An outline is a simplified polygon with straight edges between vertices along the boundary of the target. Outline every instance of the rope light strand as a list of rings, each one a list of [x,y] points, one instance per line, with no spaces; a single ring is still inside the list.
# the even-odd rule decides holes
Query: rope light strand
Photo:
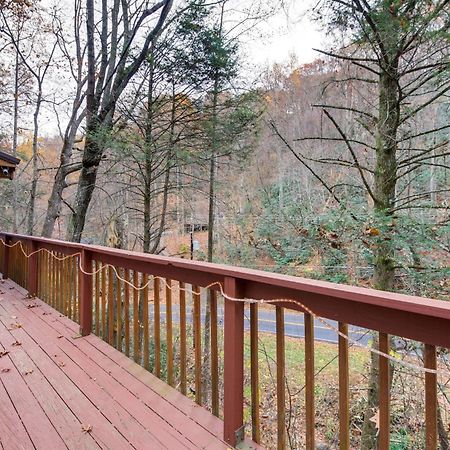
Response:
[[[353,345],[385,358],[394,363],[420,372],[444,376],[444,372],[437,369],[432,369],[420,366],[397,358],[372,347],[365,345],[347,335],[323,318],[315,313],[308,307],[301,302],[297,300],[285,298],[266,300],[264,299],[238,298],[228,295],[219,281],[216,281],[204,286],[204,289],[218,288],[221,294],[226,300],[234,302],[254,304],[268,304],[273,305],[279,303],[284,303],[294,304],[298,306],[317,320],[330,330],[336,333]],[[98,269],[91,272],[86,270],[82,267],[81,258],[79,258],[78,265],[80,272],[88,276],[94,276],[106,268],[111,268],[114,272],[118,280],[128,285],[134,290],[141,291],[149,287],[151,283],[151,278],[144,285],[138,286],[120,276],[118,271],[115,266],[108,264],[104,264]],[[81,256],[81,252],[78,252],[60,257],[52,251],[45,248],[41,248],[28,254],[23,247],[22,241],[17,241],[12,244],[5,243],[4,239],[0,238],[0,243],[7,247],[12,248],[18,246],[27,259],[41,252],[45,252],[51,255],[52,258],[61,261],[71,258]],[[164,277],[152,275],[154,281],[157,279],[163,282],[166,288],[172,291],[177,290],[193,295],[199,293],[185,287],[173,286],[168,283]]]

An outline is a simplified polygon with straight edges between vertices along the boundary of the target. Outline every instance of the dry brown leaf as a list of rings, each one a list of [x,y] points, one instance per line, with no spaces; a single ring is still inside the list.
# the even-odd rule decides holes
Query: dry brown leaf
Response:
[[[12,343],[12,346],[20,346],[23,344],[21,342],[17,341],[16,341]]]
[[[82,425],[82,430],[84,433],[88,433],[92,432],[92,426],[90,425]]]
[[[30,369],[26,371],[25,370],[24,375],[28,375],[32,373],[33,373],[33,369]]]
[[[63,362],[59,362],[58,365],[60,367],[65,367],[65,363]]]
[[[378,409],[375,413],[375,415],[369,419],[369,420],[375,424],[375,428],[378,430],[380,427],[380,412]]]
[[[63,335],[58,335],[57,337],[58,339],[63,338]]]
[[[0,358],[7,355],[9,352],[10,351],[0,351]]]
[[[12,369],[8,368],[3,368],[2,370],[1,368],[1,373],[6,373],[10,371]]]
[[[34,308],[40,306],[36,304],[28,304],[27,307],[29,309]]]

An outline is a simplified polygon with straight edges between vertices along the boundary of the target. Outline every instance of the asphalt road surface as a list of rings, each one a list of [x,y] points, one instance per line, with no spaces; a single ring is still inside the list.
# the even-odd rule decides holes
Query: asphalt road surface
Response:
[[[304,317],[302,313],[289,312],[285,309],[285,335],[294,338],[304,338]],[[331,328],[338,328],[337,322],[328,319],[324,319],[329,326],[316,319],[314,328],[315,334],[315,340],[337,344],[338,340],[338,334]],[[259,331],[269,333],[276,334],[275,310],[271,309],[264,309],[260,308],[258,312],[258,321]],[[358,327],[350,326],[350,338],[363,345],[367,345],[371,338],[369,331]],[[172,309],[172,319],[174,323],[179,323],[179,309],[177,304],[173,304]],[[246,309],[244,324],[245,331],[250,329],[249,313]],[[218,315],[219,325],[223,325],[223,307],[218,307]],[[161,317],[161,321],[165,322],[165,306],[162,302],[160,306]],[[189,307],[186,313],[188,323],[192,323],[192,315]],[[153,304],[150,304],[150,313],[153,317]],[[202,311],[202,321],[204,321],[204,308]]]

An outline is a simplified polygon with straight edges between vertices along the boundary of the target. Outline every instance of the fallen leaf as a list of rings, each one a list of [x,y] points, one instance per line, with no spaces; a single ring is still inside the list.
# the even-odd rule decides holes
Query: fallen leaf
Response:
[[[58,335],[57,337],[58,339],[63,338],[63,335]]]
[[[379,236],[380,234],[380,230],[374,227],[370,227],[365,230],[365,234],[371,236]]]
[[[8,368],[5,368],[1,369],[2,374],[3,373],[6,373],[10,371],[12,369]]]
[[[29,309],[31,309],[40,306],[36,304],[28,304],[27,307]]]
[[[84,433],[88,433],[92,432],[92,426],[90,425],[82,425],[82,430]]]
[[[11,316],[11,319],[17,319],[17,316]]]
[[[17,341],[16,341],[12,343],[12,346],[20,346],[23,344],[21,342]]]
[[[58,365],[60,367],[65,367],[65,363],[63,362],[59,362]]]
[[[25,370],[24,375],[28,375],[32,373],[33,373],[33,369],[30,369],[26,371]]]
[[[377,410],[374,416],[369,419],[369,420],[375,424],[375,428],[378,430],[380,427],[380,412],[381,411]]]
[[[7,355],[9,352],[10,351],[0,351],[0,358]]]

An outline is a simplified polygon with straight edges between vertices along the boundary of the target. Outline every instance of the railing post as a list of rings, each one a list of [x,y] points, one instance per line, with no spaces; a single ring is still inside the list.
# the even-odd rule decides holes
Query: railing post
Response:
[[[10,249],[7,245],[9,244],[10,240],[10,238],[6,235],[4,235],[3,240],[6,245],[4,245],[3,260],[3,264],[2,271],[3,279],[5,279],[9,278],[9,257]]]
[[[229,300],[225,297],[224,304],[224,418],[224,439],[232,448],[244,439],[243,418],[243,408],[244,398],[243,394],[244,384],[244,363],[243,359],[244,343],[244,303]],[[225,277],[224,288],[225,295],[239,299],[240,295],[238,283],[235,278]]]
[[[38,244],[32,238],[28,243],[28,251],[31,256],[28,259],[28,294],[31,298],[37,296],[38,282],[38,255],[36,252],[38,249]]]
[[[80,333],[82,336],[86,336],[90,334],[92,330],[92,309],[93,281],[92,276],[83,272],[92,273],[92,256],[91,252],[83,248],[81,251],[80,264],[83,271],[80,270],[80,274],[79,278],[80,282],[79,291],[80,299],[79,297],[80,311]]]

